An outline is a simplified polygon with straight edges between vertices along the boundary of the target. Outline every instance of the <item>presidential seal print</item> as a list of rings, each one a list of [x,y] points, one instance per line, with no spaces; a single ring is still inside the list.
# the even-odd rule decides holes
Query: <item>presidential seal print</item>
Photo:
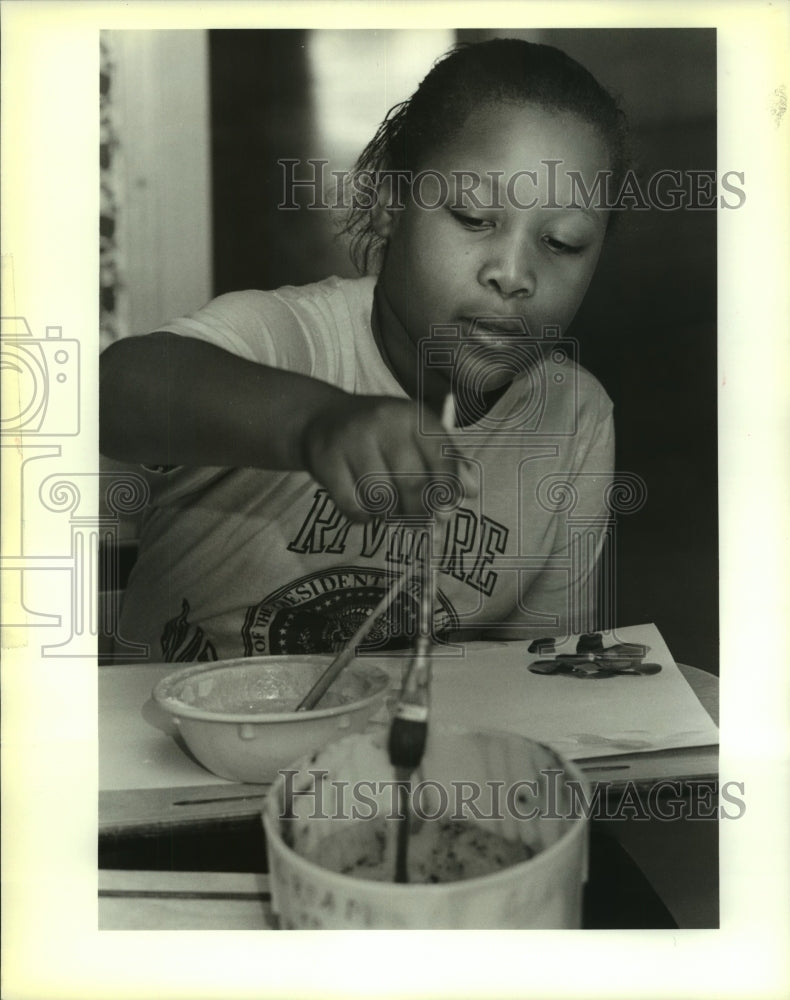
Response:
[[[396,578],[396,574],[380,570],[349,566],[309,575],[281,589],[248,609],[242,632],[245,655],[312,653],[331,653],[343,649],[366,617],[370,615]],[[399,648],[411,643],[415,634],[419,601],[419,573],[415,575],[376,624],[361,649],[368,651]],[[439,593],[434,616],[434,630],[437,634],[452,627],[457,619],[445,596]]]

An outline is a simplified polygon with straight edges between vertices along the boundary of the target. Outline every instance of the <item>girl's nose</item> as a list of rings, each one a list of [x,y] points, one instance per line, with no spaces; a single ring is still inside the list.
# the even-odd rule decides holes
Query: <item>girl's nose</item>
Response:
[[[522,241],[512,238],[507,241],[500,241],[496,247],[491,247],[491,254],[481,266],[478,276],[479,282],[486,287],[494,290],[504,298],[532,297],[536,292],[537,276]]]

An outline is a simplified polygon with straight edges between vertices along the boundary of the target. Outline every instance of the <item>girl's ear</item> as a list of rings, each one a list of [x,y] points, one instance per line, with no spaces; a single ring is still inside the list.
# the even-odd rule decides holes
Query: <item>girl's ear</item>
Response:
[[[377,200],[371,210],[373,229],[379,237],[386,240],[390,238],[397,224],[398,216],[398,208],[393,206],[392,192],[388,183],[384,182],[378,187]]]

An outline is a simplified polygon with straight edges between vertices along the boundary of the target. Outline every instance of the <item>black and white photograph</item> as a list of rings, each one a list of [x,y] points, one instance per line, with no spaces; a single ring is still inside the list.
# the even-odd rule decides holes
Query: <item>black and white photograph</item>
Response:
[[[176,4],[73,5],[73,16],[34,26],[35,2],[7,23],[22,53],[3,74],[32,95],[30,116],[3,107],[3,133],[34,153],[27,172],[5,157],[3,254],[3,617],[5,746],[32,753],[5,796],[5,818],[47,784],[49,808],[76,818],[61,847],[71,869],[14,840],[3,908],[17,907],[12,996],[110,995],[129,996],[587,996],[781,996],[789,974],[778,943],[789,912],[786,893],[766,902],[756,922],[740,894],[779,884],[789,862],[781,813],[788,734],[781,710],[785,460],[782,456],[786,244],[786,89],[780,77],[787,19],[768,4],[693,5],[688,16],[623,17],[603,5],[492,4],[475,15],[464,5],[329,4],[210,4],[190,14]],[[46,901],[28,910],[23,887],[57,871],[46,899],[61,920],[71,896],[80,900],[79,944],[52,974],[30,967],[32,923],[54,927]],[[76,99],[37,96],[31,70],[45,64],[72,66]],[[410,931],[410,935],[303,935],[315,931]],[[32,289],[55,275],[61,284],[33,303]],[[626,930],[638,953],[617,960]]]

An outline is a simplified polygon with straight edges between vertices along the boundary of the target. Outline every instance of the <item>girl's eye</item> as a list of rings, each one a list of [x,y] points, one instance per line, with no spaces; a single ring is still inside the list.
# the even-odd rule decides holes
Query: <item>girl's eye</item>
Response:
[[[450,210],[451,214],[456,221],[469,230],[476,231],[482,230],[490,227],[494,224],[492,221],[471,216],[459,211]]]
[[[578,254],[582,252],[584,248],[583,246],[570,244],[546,235],[543,239],[544,244],[555,254]]]

